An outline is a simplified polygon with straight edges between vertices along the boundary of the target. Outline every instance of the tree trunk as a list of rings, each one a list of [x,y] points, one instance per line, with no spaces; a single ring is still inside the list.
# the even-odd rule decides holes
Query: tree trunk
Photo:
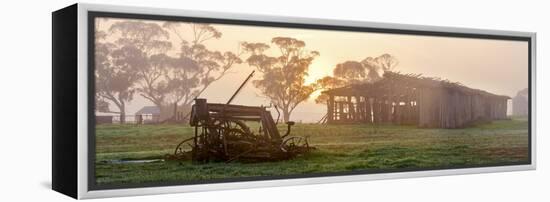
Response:
[[[288,109],[284,109],[282,110],[283,112],[283,120],[285,123],[289,121],[290,119],[290,113]]]
[[[125,117],[126,119],[125,108],[125,103],[123,102],[122,101],[120,107],[119,105],[120,117],[120,123],[122,124],[126,123]]]
[[[177,102],[174,102],[173,116],[172,120],[173,122],[177,122],[178,120],[178,114],[177,116],[178,110],[178,106]]]

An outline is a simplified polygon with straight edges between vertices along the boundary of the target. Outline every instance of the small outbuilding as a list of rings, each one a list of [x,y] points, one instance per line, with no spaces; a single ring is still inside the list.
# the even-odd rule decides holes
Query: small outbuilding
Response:
[[[396,72],[386,72],[381,80],[375,82],[351,85],[322,92],[328,96],[326,123],[330,124],[349,123],[383,123],[417,125],[419,127],[444,128],[461,128],[476,123],[507,118],[507,103],[510,96],[496,95],[482,90],[470,88],[456,82],[429,77],[425,77],[419,74],[403,74]]]
[[[515,116],[519,116],[523,117],[528,115],[529,96],[529,92],[528,88],[525,88],[517,93],[517,94],[512,100],[512,114]]]
[[[145,106],[139,110],[135,113],[135,119],[137,124],[159,123],[160,121],[160,110],[158,107],[154,106]]]
[[[96,111],[95,114],[95,124],[111,124],[115,123],[117,119],[119,119],[120,114],[115,112],[102,112]]]

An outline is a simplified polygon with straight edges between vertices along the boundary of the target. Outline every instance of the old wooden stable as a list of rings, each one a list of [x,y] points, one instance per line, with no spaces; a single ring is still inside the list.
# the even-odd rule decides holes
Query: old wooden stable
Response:
[[[507,118],[507,108],[508,96],[496,95],[482,90],[469,88],[457,82],[422,76],[418,74],[404,74],[393,72],[386,72],[381,80],[371,83],[355,84],[322,92],[328,96],[326,123],[330,124],[343,123],[387,123],[416,125],[420,127],[443,128],[461,128],[476,123]]]

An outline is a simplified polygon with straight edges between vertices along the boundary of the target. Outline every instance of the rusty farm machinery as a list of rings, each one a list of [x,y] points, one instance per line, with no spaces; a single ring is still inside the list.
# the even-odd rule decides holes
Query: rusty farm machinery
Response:
[[[277,122],[273,118],[270,111],[265,106],[247,106],[230,104],[231,102],[253,75],[253,71],[241,85],[226,104],[216,103],[208,103],[206,99],[196,98],[190,114],[190,125],[194,127],[194,136],[184,140],[179,143],[176,148],[173,155],[169,155],[168,159],[177,160],[191,160],[196,163],[217,162],[229,162],[233,161],[250,162],[273,161],[289,159],[301,154],[306,153],[315,148],[309,146],[307,137],[295,136],[290,135],[294,122],[287,122],[286,131],[282,136],[277,127]],[[257,131],[252,129],[246,124],[250,122],[256,123]]]

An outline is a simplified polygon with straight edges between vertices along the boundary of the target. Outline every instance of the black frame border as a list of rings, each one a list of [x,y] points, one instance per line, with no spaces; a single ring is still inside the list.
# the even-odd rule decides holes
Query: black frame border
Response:
[[[77,109],[77,62],[78,64],[77,53],[78,24],[77,20],[78,10],[76,3],[72,5],[55,11],[51,13],[52,31],[52,73],[52,84],[51,105],[52,115],[51,142],[52,148],[51,171],[52,189],[58,192],[74,198],[78,197],[77,189],[78,187],[78,169],[76,165],[78,161],[77,150],[78,152]]]
[[[533,42],[531,37],[491,34],[483,34],[437,31],[431,31],[400,29],[369,27],[341,26],[321,24],[290,23],[282,22],[247,20],[178,16],[127,13],[94,11],[87,11],[88,16],[87,20],[88,48],[87,52],[88,66],[88,135],[88,160],[87,164],[88,170],[88,191],[133,188],[155,187],[185,185],[256,181],[322,177],[327,177],[374,174],[404,172],[475,168],[524,165],[532,165],[532,160],[532,82],[533,54],[532,52]],[[95,169],[96,148],[95,141],[95,114],[94,110],[95,102],[95,19],[99,17],[104,17],[128,19],[169,21],[206,23],[264,27],[291,28],[320,30],[341,31],[362,32],[424,36],[449,37],[462,38],[504,40],[513,41],[523,41],[528,43],[528,122],[529,126],[528,131],[528,161],[521,163],[476,165],[472,166],[450,166],[426,168],[398,169],[368,169],[364,170],[326,173],[304,174],[277,176],[261,176],[217,179],[194,181],[171,181],[133,184],[100,185],[96,184]]]

